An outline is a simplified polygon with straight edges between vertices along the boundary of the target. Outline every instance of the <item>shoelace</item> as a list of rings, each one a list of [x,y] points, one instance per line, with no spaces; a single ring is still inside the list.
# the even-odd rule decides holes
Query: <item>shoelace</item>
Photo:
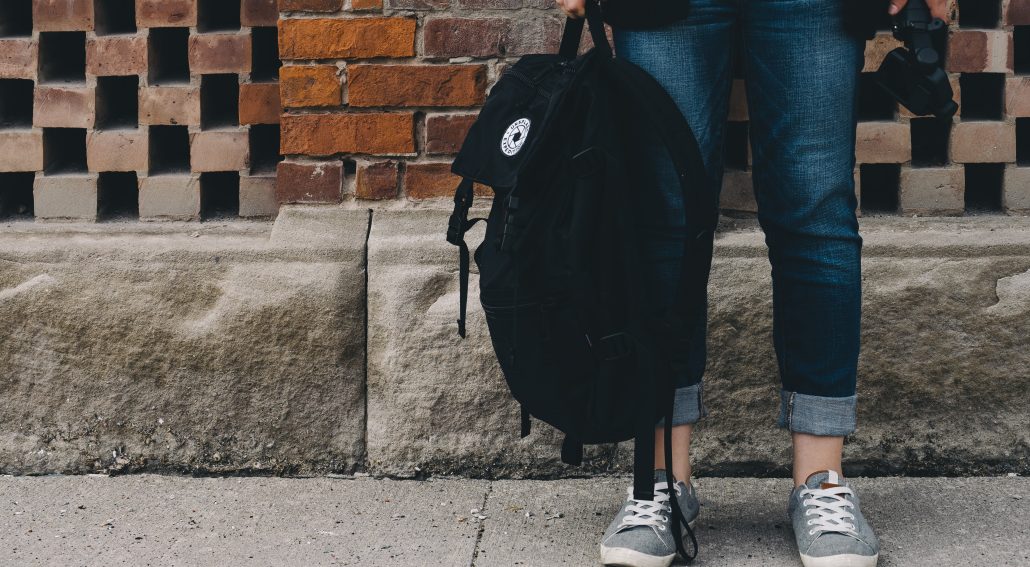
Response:
[[[646,526],[665,531],[671,511],[668,482],[655,483],[654,495],[656,500],[650,501],[632,499],[633,490],[631,486],[627,491],[630,497],[625,508],[628,513],[624,516],[619,529],[629,528],[639,526]],[[681,490],[677,485],[675,489],[678,497]]]
[[[839,486],[823,489],[816,489],[806,488],[801,491],[802,505],[806,508],[805,516],[817,516],[805,522],[810,527],[809,534],[814,535],[818,532],[831,532],[857,535],[856,527],[852,521],[857,517],[847,509],[854,509],[854,503],[845,497],[854,495],[852,490],[845,486]]]

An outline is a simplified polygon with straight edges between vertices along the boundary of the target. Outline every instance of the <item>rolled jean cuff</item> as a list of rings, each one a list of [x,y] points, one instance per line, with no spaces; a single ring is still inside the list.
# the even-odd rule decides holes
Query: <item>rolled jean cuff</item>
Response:
[[[792,432],[803,433],[820,436],[845,436],[851,434],[856,429],[856,417],[857,397],[853,395],[848,397],[829,397],[809,395],[781,390],[781,407],[778,422],[779,427],[785,428]]]
[[[672,421],[674,427],[684,425],[697,423],[701,418],[707,416],[707,411],[704,405],[703,396],[703,385],[701,383],[690,386],[677,388],[675,394],[674,407]],[[664,418],[658,421],[658,427],[664,426]]]

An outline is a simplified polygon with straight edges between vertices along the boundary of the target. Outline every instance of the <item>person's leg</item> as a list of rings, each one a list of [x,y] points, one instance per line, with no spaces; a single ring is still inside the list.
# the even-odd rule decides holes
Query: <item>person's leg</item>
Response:
[[[779,425],[790,430],[793,436],[795,489],[791,494],[788,509],[802,561],[808,567],[875,567],[879,548],[874,532],[861,514],[857,497],[840,474],[843,438],[855,429],[857,363],[860,344],[861,278],[860,258],[862,241],[858,232],[854,182],[857,81],[863,62],[863,43],[845,34],[842,10],[845,3],[820,0],[750,0],[744,10],[745,59],[751,127],[755,191],[772,267],[774,311],[774,340],[782,383]]]
[[[753,175],[760,222],[766,234],[772,268],[774,303],[774,339],[782,384],[780,425],[795,434],[795,481],[800,485],[812,472],[831,466],[839,471],[841,439],[855,428],[855,393],[859,342],[861,294],[860,254],[862,242],[858,232],[854,181],[857,80],[863,63],[863,43],[845,34],[843,23],[843,3],[818,0],[757,0],[747,3],[744,19],[745,57],[754,168]]]
[[[732,80],[732,51],[737,8],[735,2],[724,0],[693,0],[689,19],[658,30],[637,31],[615,30],[614,37],[617,56],[627,59],[647,71],[666,89],[686,118],[698,140],[703,156],[709,184],[701,189],[716,193],[720,190],[723,168],[723,131],[728,112],[728,98]],[[654,159],[666,197],[659,210],[643,215],[639,229],[647,235],[653,290],[671,307],[678,297],[681,259],[686,231],[682,197],[678,177],[666,155],[658,151]],[[701,320],[693,331],[687,372],[678,377],[673,424],[673,474],[678,480],[690,481],[689,445],[694,424],[705,415],[702,391],[702,381],[706,360],[706,321]],[[656,469],[665,470],[663,426],[656,430]]]

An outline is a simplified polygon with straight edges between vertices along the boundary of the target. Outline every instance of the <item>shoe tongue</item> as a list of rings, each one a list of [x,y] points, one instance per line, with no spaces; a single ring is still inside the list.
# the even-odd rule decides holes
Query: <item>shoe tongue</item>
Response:
[[[815,489],[816,488],[825,489],[838,487],[843,485],[843,478],[835,471],[827,470],[815,472],[806,479],[805,485],[809,488]]]

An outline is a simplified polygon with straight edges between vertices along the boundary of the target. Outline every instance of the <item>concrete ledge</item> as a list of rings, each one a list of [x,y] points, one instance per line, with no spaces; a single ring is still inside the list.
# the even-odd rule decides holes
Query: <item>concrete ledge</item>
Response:
[[[218,225],[183,223],[160,227],[137,223],[105,226],[106,232],[81,225],[50,227],[19,223],[5,226],[0,235],[0,454],[0,471],[11,473],[81,472],[120,470],[175,470],[185,472],[267,471],[283,474],[350,472],[364,463],[364,250],[368,224],[368,211],[321,210],[334,227],[332,243],[310,241],[303,210],[285,210],[270,239],[270,224],[245,223]]]
[[[518,416],[497,367],[472,281],[469,340],[457,338],[457,251],[442,238],[448,212],[426,208],[374,212],[333,207],[286,207],[274,222],[65,224],[7,223],[0,228],[0,472],[15,473],[170,470],[198,473],[257,472],[304,475],[360,470],[404,477],[449,473],[492,478],[549,477],[629,471],[629,446],[593,447],[583,469],[559,464],[556,433],[540,424],[528,440],[518,439]],[[866,288],[859,431],[848,441],[848,473],[969,474],[1030,471],[1030,240],[1030,219],[980,217],[951,219],[864,219]],[[698,430],[695,452],[699,474],[766,475],[782,473],[789,462],[788,436],[774,427],[779,387],[771,341],[769,269],[762,235],[752,223],[733,221],[720,233],[713,279],[707,395],[711,416]]]

